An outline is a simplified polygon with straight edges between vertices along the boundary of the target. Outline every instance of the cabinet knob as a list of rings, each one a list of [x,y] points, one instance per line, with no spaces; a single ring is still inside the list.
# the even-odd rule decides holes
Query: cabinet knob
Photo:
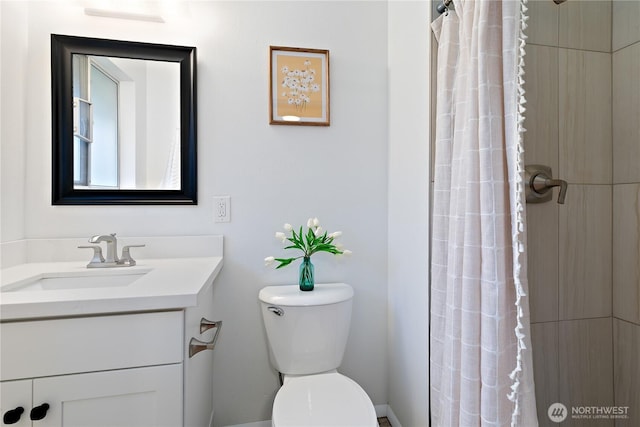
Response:
[[[30,413],[30,419],[34,421],[41,420],[46,416],[47,412],[50,407],[50,405],[46,403],[44,403],[41,405],[33,408]]]
[[[13,424],[17,423],[20,419],[23,412],[24,412],[24,408],[19,406],[14,409],[7,411],[3,416],[3,423],[6,424]]]

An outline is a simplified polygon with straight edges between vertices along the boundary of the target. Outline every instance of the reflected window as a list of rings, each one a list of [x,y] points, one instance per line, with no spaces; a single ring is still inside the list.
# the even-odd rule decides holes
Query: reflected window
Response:
[[[93,114],[93,127],[92,131],[93,141],[90,146],[89,159],[89,186],[96,187],[118,188],[118,171],[119,167],[118,152],[118,81],[97,66],[91,60],[90,75],[90,91]]]
[[[88,157],[89,145],[91,142],[91,104],[89,100],[89,92],[88,57],[84,55],[73,55],[73,124],[74,146],[74,186],[88,186]]]
[[[119,188],[118,176],[119,160],[118,118],[119,114],[118,104],[119,84],[118,79],[102,68],[90,57],[83,55],[74,55],[74,187],[79,188],[85,187],[98,188]]]

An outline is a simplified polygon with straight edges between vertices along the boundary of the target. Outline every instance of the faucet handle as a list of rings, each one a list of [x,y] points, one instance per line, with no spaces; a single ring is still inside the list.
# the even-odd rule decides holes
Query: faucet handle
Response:
[[[120,258],[120,263],[122,264],[126,264],[130,266],[132,266],[136,265],[136,261],[131,257],[130,250],[131,247],[144,247],[147,245],[143,244],[139,244],[141,245],[129,245],[123,246],[122,250],[122,254]]]
[[[92,266],[93,265],[104,263],[105,260],[102,254],[102,247],[98,245],[87,245],[85,246],[78,246],[78,248],[82,248],[93,249],[94,253],[93,252],[93,257],[87,266],[88,267]]]

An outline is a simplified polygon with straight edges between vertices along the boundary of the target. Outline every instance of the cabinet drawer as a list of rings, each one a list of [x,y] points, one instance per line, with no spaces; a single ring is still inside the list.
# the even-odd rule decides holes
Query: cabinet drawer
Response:
[[[182,311],[135,314],[43,320],[0,324],[0,335],[2,339],[2,345],[0,349],[0,380],[8,380],[133,367],[177,363],[182,362],[182,351],[184,320]]]

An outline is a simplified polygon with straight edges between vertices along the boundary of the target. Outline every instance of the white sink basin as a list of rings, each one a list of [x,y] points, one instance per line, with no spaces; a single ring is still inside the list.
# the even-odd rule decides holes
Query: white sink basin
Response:
[[[24,292],[56,290],[82,289],[112,287],[127,287],[150,271],[151,270],[141,271],[139,270],[134,272],[122,272],[118,271],[118,275],[109,271],[104,274],[80,275],[76,274],[65,275],[60,273],[50,274],[44,273],[4,286],[1,291],[3,292]]]

